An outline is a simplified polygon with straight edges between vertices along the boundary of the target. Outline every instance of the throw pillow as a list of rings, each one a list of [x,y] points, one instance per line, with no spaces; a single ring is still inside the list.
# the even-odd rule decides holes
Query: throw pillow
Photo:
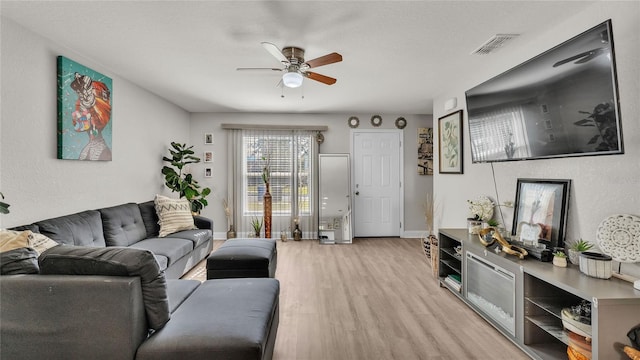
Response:
[[[191,211],[191,206],[188,200],[183,198],[179,199],[174,199],[156,194],[155,201],[155,207],[159,220],[160,229],[159,233],[159,237],[165,237],[170,234],[184,230],[196,229]]]
[[[52,248],[44,252],[39,258],[40,272],[45,275],[93,275],[116,276],[140,276],[143,300],[149,328],[157,330],[163,327],[170,318],[166,281],[164,273],[160,268],[152,252],[140,249],[119,247],[109,247],[103,248],[79,246],[68,246],[64,245]]]
[[[53,240],[39,233],[34,233],[29,231],[28,239],[29,241],[29,247],[35,250],[39,255],[46,250],[56,246],[61,245]]]
[[[0,231],[0,252],[5,252],[16,249],[21,248],[29,247],[29,238],[28,238],[30,231],[1,230]]]

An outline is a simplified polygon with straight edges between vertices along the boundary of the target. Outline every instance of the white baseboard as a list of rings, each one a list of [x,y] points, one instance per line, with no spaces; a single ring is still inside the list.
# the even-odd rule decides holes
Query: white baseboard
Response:
[[[402,235],[400,236],[403,238],[420,238],[424,236],[427,232],[426,230],[422,231],[418,230],[419,231],[404,231]]]

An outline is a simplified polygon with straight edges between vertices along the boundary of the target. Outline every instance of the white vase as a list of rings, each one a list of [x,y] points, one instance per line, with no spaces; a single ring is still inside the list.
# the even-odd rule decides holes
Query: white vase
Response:
[[[576,250],[572,249],[569,249],[568,252],[568,256],[569,260],[572,264],[577,265],[579,264],[580,252]]]

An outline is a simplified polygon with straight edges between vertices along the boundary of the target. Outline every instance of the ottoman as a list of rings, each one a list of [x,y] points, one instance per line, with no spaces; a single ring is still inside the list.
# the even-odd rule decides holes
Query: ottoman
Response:
[[[207,271],[207,279],[238,278],[250,278],[267,277],[274,278],[277,264],[277,256],[276,241],[271,239],[229,239],[209,256],[206,263]]]

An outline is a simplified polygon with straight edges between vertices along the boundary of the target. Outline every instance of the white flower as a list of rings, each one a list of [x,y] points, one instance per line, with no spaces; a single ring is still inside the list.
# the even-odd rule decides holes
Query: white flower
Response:
[[[469,206],[470,216],[468,217],[486,221],[493,217],[494,208],[495,204],[486,196],[480,196],[477,200],[473,201],[471,200],[467,200]]]

